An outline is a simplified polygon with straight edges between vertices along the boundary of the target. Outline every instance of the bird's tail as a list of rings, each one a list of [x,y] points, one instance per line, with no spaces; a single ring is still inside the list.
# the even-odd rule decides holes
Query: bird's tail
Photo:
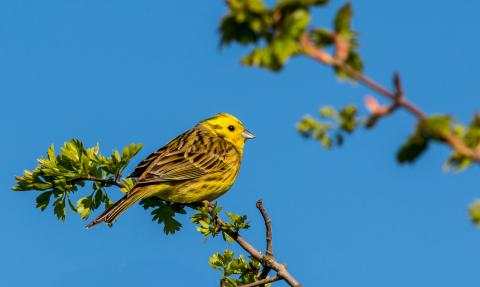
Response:
[[[124,211],[143,198],[148,197],[148,190],[140,188],[135,190],[132,190],[119,200],[116,202],[95,219],[84,227],[88,228],[87,229],[92,227],[102,222],[104,222],[109,225],[121,215]]]

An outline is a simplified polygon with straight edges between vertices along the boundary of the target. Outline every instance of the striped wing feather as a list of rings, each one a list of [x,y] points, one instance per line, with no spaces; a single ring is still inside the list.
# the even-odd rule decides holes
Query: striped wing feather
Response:
[[[170,142],[164,147],[149,156],[139,164],[130,177],[139,177],[137,184],[144,184],[159,183],[169,181],[179,181],[195,179],[205,175],[225,170],[228,166],[227,157],[231,152],[236,152],[232,145],[217,136],[205,128],[197,125],[196,127],[179,136]]]

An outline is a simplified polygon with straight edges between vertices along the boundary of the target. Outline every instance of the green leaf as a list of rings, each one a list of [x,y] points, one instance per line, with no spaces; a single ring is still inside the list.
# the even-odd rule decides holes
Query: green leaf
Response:
[[[451,116],[445,115],[441,115],[437,116],[432,116],[425,119],[420,122],[417,128],[418,132],[424,137],[428,139],[431,139],[439,141],[444,141],[445,137],[447,137],[451,132],[451,128],[452,120]]]
[[[465,133],[464,138],[464,142],[471,148],[476,148],[480,143],[480,116],[477,114],[475,114]]]
[[[78,212],[77,209],[72,202],[70,198],[68,198],[68,204],[70,208],[73,212]]]
[[[466,146],[476,151],[480,144],[480,115],[475,114],[470,124],[466,128],[459,124],[454,125],[453,128],[450,128],[450,132],[455,135],[460,139],[462,139]],[[445,169],[450,170],[452,169],[457,172],[461,171],[469,167],[473,164],[472,158],[464,155],[454,150],[452,154],[447,161],[445,165]]]
[[[281,33],[280,37],[284,39],[293,40],[297,41],[300,37],[305,31],[307,27],[311,20],[309,12],[305,9],[297,9],[290,13],[285,16],[283,24],[280,29]]]
[[[267,31],[271,23],[271,16],[266,6],[263,1],[259,0],[241,1],[243,0],[231,0],[227,2],[229,13],[226,17],[224,17],[220,26],[221,38],[221,45],[225,45],[233,42],[237,42],[244,45],[257,42],[262,37],[267,36]]]
[[[259,48],[255,48],[250,54],[242,58],[242,63],[246,65],[260,67],[268,69],[272,71],[280,71],[283,67],[283,66],[290,57],[299,53],[300,49],[298,42],[290,39],[279,39],[271,42],[268,46]]]
[[[124,178],[123,181],[124,186],[125,184],[125,188],[121,188],[121,191],[125,193],[129,192],[133,187],[135,185],[136,181],[134,178]]]
[[[428,146],[428,140],[416,133],[410,137],[405,144],[403,144],[397,153],[397,159],[400,164],[406,163],[412,163],[419,158],[420,155],[424,153]]]
[[[84,197],[80,198],[77,202],[77,211],[80,215],[82,219],[87,219],[89,216],[93,205],[91,196],[87,196],[89,197]]]
[[[312,138],[317,140],[321,142],[324,147],[328,149],[332,147],[332,141],[328,133],[332,127],[332,125],[327,123],[323,123],[319,121],[308,115],[303,117],[301,121],[297,125],[297,130],[306,138]]]
[[[332,107],[330,106],[324,106],[320,109],[319,114],[322,117],[337,117],[338,115],[337,111]]]
[[[351,4],[347,3],[339,9],[336,15],[334,22],[335,31],[339,34],[343,34],[348,35],[351,33],[351,25],[352,11]]]
[[[352,68],[356,71],[361,72],[363,72],[363,61],[357,51],[353,49],[350,49],[349,54],[346,60],[346,63]]]
[[[247,216],[245,215],[241,215],[229,213],[227,213],[228,218],[231,220],[233,230],[236,232],[238,232],[243,229],[247,229],[250,227],[247,221]]]
[[[54,161],[56,159],[54,145],[52,144],[47,151],[48,159],[50,161]]]
[[[122,153],[120,160],[121,165],[122,163],[122,168],[120,171],[120,172],[124,170],[123,169],[130,161],[133,157],[137,155],[140,150],[141,150],[142,146],[141,144],[133,144],[133,143],[128,146],[124,147],[123,146]]]
[[[302,8],[306,8],[309,6],[317,6],[324,5],[328,3],[328,0],[279,0],[277,6],[276,10],[281,9],[289,8],[292,9]]]
[[[475,225],[480,226],[480,199],[477,199],[470,205],[469,210],[470,217],[472,221]]]
[[[351,47],[347,58],[344,62],[351,67],[354,70],[358,72],[363,72],[363,61],[357,51],[356,51]],[[342,68],[338,67],[333,67],[333,69],[340,80],[347,79],[348,79],[353,82],[355,81],[355,78],[354,78],[345,72]]]
[[[221,34],[221,38],[220,42],[222,46],[228,44],[235,41],[239,43],[244,45],[257,42],[262,36],[256,31],[262,27],[258,24],[254,25],[255,29],[253,29],[249,23],[241,22],[237,22],[236,16],[228,16],[223,19],[220,28]]]
[[[356,129],[357,125],[356,117],[357,113],[357,108],[353,105],[347,105],[347,106],[340,110],[339,114],[340,118],[340,129],[348,133],[351,133]]]
[[[59,219],[63,221],[65,220],[66,216],[66,207],[65,202],[62,198],[58,198],[54,203],[54,213],[57,217]]]
[[[25,170],[22,176],[15,177],[17,185],[11,188],[15,191],[37,190],[46,192],[37,197],[37,207],[44,211],[50,203],[50,199],[53,194],[55,200],[53,204],[55,214],[59,219],[64,220],[66,215],[65,207],[67,202],[71,210],[78,212],[78,208],[74,206],[70,200],[70,195],[75,192],[80,188],[85,186],[85,182],[89,178],[97,178],[113,180],[120,176],[124,169],[130,161],[132,157],[136,155],[141,148],[141,144],[132,144],[122,149],[122,155],[117,150],[111,157],[106,157],[99,154],[99,149],[98,144],[90,148],[85,148],[81,141],[73,139],[65,143],[60,149],[60,153],[55,156],[55,149],[53,145],[48,148],[46,157],[38,158],[38,164],[34,170]],[[103,201],[107,207],[111,202],[104,188],[112,185],[110,184],[95,182],[92,185],[94,192],[94,197],[88,204],[84,203],[80,208],[80,213],[83,218],[88,217],[89,212],[99,207]],[[127,188],[131,188],[134,182],[131,178],[124,181]]]
[[[464,140],[463,141],[466,145],[473,150],[477,149],[480,143],[480,118],[478,115],[474,115],[473,119],[467,128],[465,128],[459,124],[456,124],[450,131],[459,138]],[[446,170],[453,170],[457,172],[461,171],[469,167],[473,164],[472,158],[463,155],[456,151],[453,151],[452,155],[449,158],[444,166]]]
[[[103,198],[104,196],[103,190],[101,189],[99,189],[94,192],[94,196],[90,198],[94,199],[92,201],[92,210],[97,209],[99,208],[101,204],[104,200]]]
[[[331,46],[334,42],[334,40],[333,36],[331,32],[324,28],[314,28],[310,33],[310,38],[313,43],[319,48],[325,48]]]
[[[36,203],[37,203],[36,207],[41,209],[41,211],[44,211],[47,207],[50,201],[50,200],[52,193],[51,191],[47,191],[40,194],[36,199]]]
[[[452,133],[451,127],[452,119],[450,116],[442,115],[437,116],[431,116],[419,122],[415,132],[400,149],[397,154],[398,163],[412,163],[419,158],[420,155],[424,153],[428,146],[429,140],[444,141],[446,136]]]
[[[222,286],[238,286],[243,285],[257,281],[260,273],[261,265],[258,261],[251,257],[247,261],[241,254],[236,258],[232,250],[224,250],[222,254],[218,253],[214,253],[209,259],[209,265],[213,268],[221,273],[222,277],[221,281],[223,282]]]
[[[216,218],[223,207],[219,207],[215,204],[212,209],[206,204],[202,204],[197,206],[191,205],[190,206],[198,211],[190,218],[192,222],[198,225],[196,230],[204,235],[206,240],[210,236],[215,237],[224,229],[231,228],[230,224],[226,223],[222,227],[216,220]]]
[[[376,115],[372,115],[366,119],[365,124],[365,128],[368,129],[373,128],[377,123],[380,118],[380,116]]]
[[[320,142],[327,149],[332,147],[335,145],[340,146],[344,143],[345,135],[353,133],[359,125],[365,121],[362,118],[358,117],[358,110],[356,106],[352,105],[348,105],[337,111],[334,107],[326,106],[322,107],[319,112],[319,116],[322,120],[322,122],[308,115],[303,118],[297,125],[298,131],[305,137],[314,139]]]
[[[163,230],[165,234],[173,234],[181,229],[182,224],[174,218],[176,214],[186,214],[184,207],[186,206],[184,204],[180,204],[168,202],[153,197],[151,198],[142,199],[140,203],[145,209],[152,208],[151,215],[153,216],[152,221],[157,221],[158,224],[163,224],[164,226]]]
[[[174,218],[175,213],[172,208],[168,207],[164,207],[162,208],[158,208],[151,212],[153,216],[153,220],[157,220],[159,224],[160,223],[164,222],[164,230],[165,234],[172,234],[176,232],[177,231],[179,231],[182,226],[182,224],[176,220]]]

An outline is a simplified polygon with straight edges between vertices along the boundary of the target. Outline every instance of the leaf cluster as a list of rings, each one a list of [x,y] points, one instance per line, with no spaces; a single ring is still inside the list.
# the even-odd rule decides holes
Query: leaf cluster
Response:
[[[431,116],[420,121],[419,122],[414,132],[400,148],[397,154],[397,159],[399,163],[413,163],[425,152],[432,141],[436,141],[443,142],[452,131],[452,117],[447,115],[437,115],[435,116]]]
[[[291,56],[302,54],[303,50],[300,40],[303,35],[307,35],[315,45],[321,48],[335,48],[338,57],[342,54],[342,60],[353,69],[359,71],[363,70],[363,63],[357,50],[358,46],[357,34],[351,29],[352,9],[349,3],[341,7],[334,18],[332,30],[322,27],[309,27],[312,17],[311,10],[316,7],[326,5],[328,0],[279,0],[273,7],[268,7],[263,0],[227,0],[228,12],[223,19],[220,27],[221,37],[221,45],[236,43],[253,46],[252,50],[242,58],[242,64],[259,67],[274,71],[280,71]],[[333,67],[339,78],[344,78],[348,75],[339,67]]]
[[[321,49],[328,49],[330,48],[335,50],[335,56],[341,58],[344,63],[354,70],[359,72],[363,72],[363,62],[358,51],[359,46],[358,37],[358,33],[352,30],[351,22],[353,14],[351,3],[347,3],[338,10],[333,21],[333,31],[323,27],[310,29],[309,37],[316,46]],[[347,78],[350,80],[354,80],[340,67],[333,66],[334,71],[341,80]]]
[[[140,204],[146,209],[152,208],[151,215],[153,216],[152,221],[157,221],[158,224],[164,224],[163,230],[165,234],[173,234],[181,229],[182,225],[179,221],[175,218],[176,214],[186,214],[185,208],[185,204],[174,203],[165,201],[155,197],[151,197],[140,200]]]
[[[476,114],[469,126],[465,128],[461,124],[455,123],[452,117],[448,115],[434,115],[419,121],[414,131],[400,148],[397,153],[397,159],[400,164],[413,163],[424,153],[432,142],[444,142],[452,135],[458,136],[468,147],[474,150],[480,145],[480,117]],[[321,108],[318,115],[319,120],[307,114],[297,125],[297,129],[303,137],[319,140],[324,147],[328,149],[334,146],[339,146],[343,144],[345,136],[352,133],[360,126],[367,128],[371,128],[370,118],[359,116],[357,108],[353,105],[348,105],[338,110],[329,106],[325,106]],[[458,171],[468,167],[472,164],[472,158],[464,155],[456,151],[454,151],[446,163],[446,168]]]
[[[445,142],[453,135],[465,143],[465,145],[474,151],[478,150],[480,145],[480,115],[475,115],[469,125],[465,127],[458,123],[455,123],[452,117],[448,115],[434,115],[419,121],[414,131],[400,148],[397,153],[397,161],[401,164],[413,163],[421,157],[433,142]],[[369,129],[372,126],[371,121],[371,117],[367,118],[358,116],[357,110],[354,105],[349,105],[339,110],[329,106],[321,107],[319,114],[319,120],[309,115],[305,116],[297,125],[297,129],[303,137],[318,140],[324,147],[328,149],[334,146],[339,146],[343,144],[345,135],[352,133],[358,126],[362,125]],[[446,162],[445,167],[448,170],[460,171],[471,166],[473,162],[472,158],[454,150]],[[480,200],[476,200],[469,208],[472,222],[480,226]]]
[[[210,237],[216,237],[220,233],[225,241],[232,243],[235,236],[241,231],[250,227],[247,221],[247,216],[229,213],[227,213],[228,221],[223,221],[218,216],[223,209],[215,204],[204,203],[196,206],[190,206],[198,210],[191,218],[191,221],[197,225],[197,231],[204,235],[206,240]],[[229,250],[224,250],[223,254],[217,253],[213,254],[210,258],[209,263],[212,267],[222,273],[221,286],[238,286],[257,281],[260,274],[261,265],[258,261],[251,257],[247,260],[242,255],[235,257],[233,251]]]
[[[220,221],[218,220],[222,207],[220,207],[215,204],[211,206],[207,203],[201,205],[193,207],[198,211],[191,217],[191,221],[197,225],[196,230],[204,235],[207,240],[209,236],[214,237],[221,233],[224,240],[230,242],[234,241],[231,236],[233,234],[237,234],[240,230],[247,229],[250,227],[248,223],[246,215],[242,215],[227,213],[227,217],[229,218],[229,221]]]
[[[260,67],[275,71],[279,71],[290,57],[301,53],[300,37],[305,33],[311,19],[310,7],[327,4],[327,0],[280,0],[271,8],[266,5],[263,0],[227,0],[228,13],[223,19],[220,28],[222,45],[230,44],[234,42],[244,45],[253,45],[254,47],[249,54],[242,58],[242,63],[246,65]]]
[[[358,35],[352,28],[353,11],[349,1],[336,12],[331,30],[325,27],[310,27],[312,8],[327,4],[328,0],[279,0],[272,7],[268,7],[263,0],[227,0],[228,12],[223,20],[220,28],[222,45],[233,43],[253,46],[252,50],[242,60],[243,64],[259,67],[278,72],[292,56],[304,53],[314,57],[311,51],[303,50],[301,40],[305,37],[316,46],[318,54],[315,58],[321,62],[331,66],[339,78],[353,81],[352,70],[361,73],[363,69],[363,62],[358,52]],[[446,142],[450,145],[455,146],[451,141],[453,136],[455,140],[459,139],[468,148],[476,153],[480,153],[480,118],[477,114],[467,127],[454,123],[452,117],[447,115],[434,115],[419,121],[414,131],[396,153],[399,164],[414,163],[428,148],[432,142]],[[330,107],[323,107],[319,114],[320,120],[307,114],[296,126],[303,137],[317,139],[326,148],[342,145],[346,134],[352,133],[360,124],[368,128],[372,128],[383,115],[372,115],[367,118],[358,118],[356,106],[348,106],[338,111]],[[467,154],[454,150],[445,164],[445,169],[459,171],[472,166],[473,158]],[[479,224],[480,211],[478,200],[469,209],[474,223]]]
[[[98,208],[103,204],[106,208],[112,203],[106,191],[107,187],[114,185],[130,160],[141,148],[141,144],[132,144],[122,149],[122,153],[115,150],[112,156],[106,157],[100,154],[98,145],[87,149],[79,140],[74,139],[65,143],[57,156],[53,145],[47,150],[47,156],[38,159],[38,165],[33,171],[25,170],[23,175],[15,177],[17,185],[11,188],[16,191],[24,191],[35,190],[43,192],[36,199],[37,207],[43,211],[48,207],[53,198],[52,204],[54,213],[62,222],[66,217],[66,206],[68,205],[71,210],[80,214],[81,218],[88,218],[91,211]],[[74,205],[70,196],[86,185],[86,180],[99,179],[103,181],[93,181],[91,187],[93,191],[89,196],[80,198]],[[127,187],[132,184],[129,180],[124,182]]]
[[[254,258],[250,256],[246,260],[241,254],[237,257],[234,256],[234,252],[230,250],[224,250],[223,254],[215,253],[209,258],[209,262],[210,266],[222,274],[221,286],[238,286],[254,282],[259,279],[261,264]]]
[[[478,226],[480,227],[480,199],[477,199],[470,205],[469,210],[470,217],[473,223]]]
[[[363,121],[362,119],[358,117],[358,111],[355,105],[348,105],[338,110],[329,106],[325,106],[320,109],[318,116],[319,116],[319,120],[309,115],[303,117],[301,121],[297,125],[297,129],[300,133],[300,134],[306,138],[311,138],[319,141],[324,147],[328,149],[334,146],[340,146],[343,144],[345,136],[354,132],[355,130]]]
[[[476,113],[468,126],[464,127],[458,124],[454,126],[452,132],[456,135],[470,148],[475,151],[479,148],[480,142],[480,116]],[[471,166],[473,162],[471,158],[454,151],[451,155],[447,162],[445,167],[448,169],[452,169],[456,171],[460,171],[465,169]]]
[[[47,156],[38,159],[38,166],[32,171],[26,170],[23,175],[16,177],[17,185],[11,188],[16,191],[23,191],[34,190],[43,192],[37,197],[37,207],[43,211],[48,207],[53,196],[53,210],[56,216],[63,221],[66,217],[66,209],[67,205],[83,219],[88,218],[91,212],[103,204],[107,209],[112,203],[105,188],[115,185],[125,192],[130,191],[135,184],[135,180],[131,178],[121,180],[121,175],[133,156],[137,154],[142,146],[138,144],[133,144],[122,149],[122,154],[116,149],[110,157],[101,156],[98,145],[87,149],[79,140],[75,139],[65,143],[57,156],[53,145],[47,150]],[[190,207],[198,211],[190,217],[192,222],[198,225],[197,230],[207,238],[210,236],[214,237],[221,233],[225,241],[232,242],[235,235],[241,230],[249,228],[246,215],[227,213],[228,221],[223,221],[218,218],[222,208],[215,204],[212,206],[208,203],[203,204],[199,203],[186,205],[164,201],[155,197],[141,199],[140,203],[146,210],[151,209],[152,220],[163,225],[163,231],[167,234],[173,234],[181,229],[182,225],[176,218],[176,214],[186,214],[185,207]],[[222,272],[222,286],[236,286],[256,281],[260,273],[261,264],[253,258],[245,259],[242,255],[234,257],[233,251],[225,250],[222,254],[216,253],[210,257],[209,263],[214,268]],[[92,181],[92,191],[89,196],[81,197],[75,205],[70,197],[81,188],[85,186],[87,181]]]

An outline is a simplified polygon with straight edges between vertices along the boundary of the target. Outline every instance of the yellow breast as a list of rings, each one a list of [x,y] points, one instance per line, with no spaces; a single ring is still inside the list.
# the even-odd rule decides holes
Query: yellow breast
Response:
[[[150,188],[152,193],[155,196],[163,200],[180,203],[188,203],[197,202],[205,200],[211,201],[219,197],[229,190],[235,181],[239,171],[240,165],[240,160],[235,160],[230,166],[229,168],[223,171],[206,175],[194,180],[190,180],[173,184],[165,184],[146,186],[146,188]]]

